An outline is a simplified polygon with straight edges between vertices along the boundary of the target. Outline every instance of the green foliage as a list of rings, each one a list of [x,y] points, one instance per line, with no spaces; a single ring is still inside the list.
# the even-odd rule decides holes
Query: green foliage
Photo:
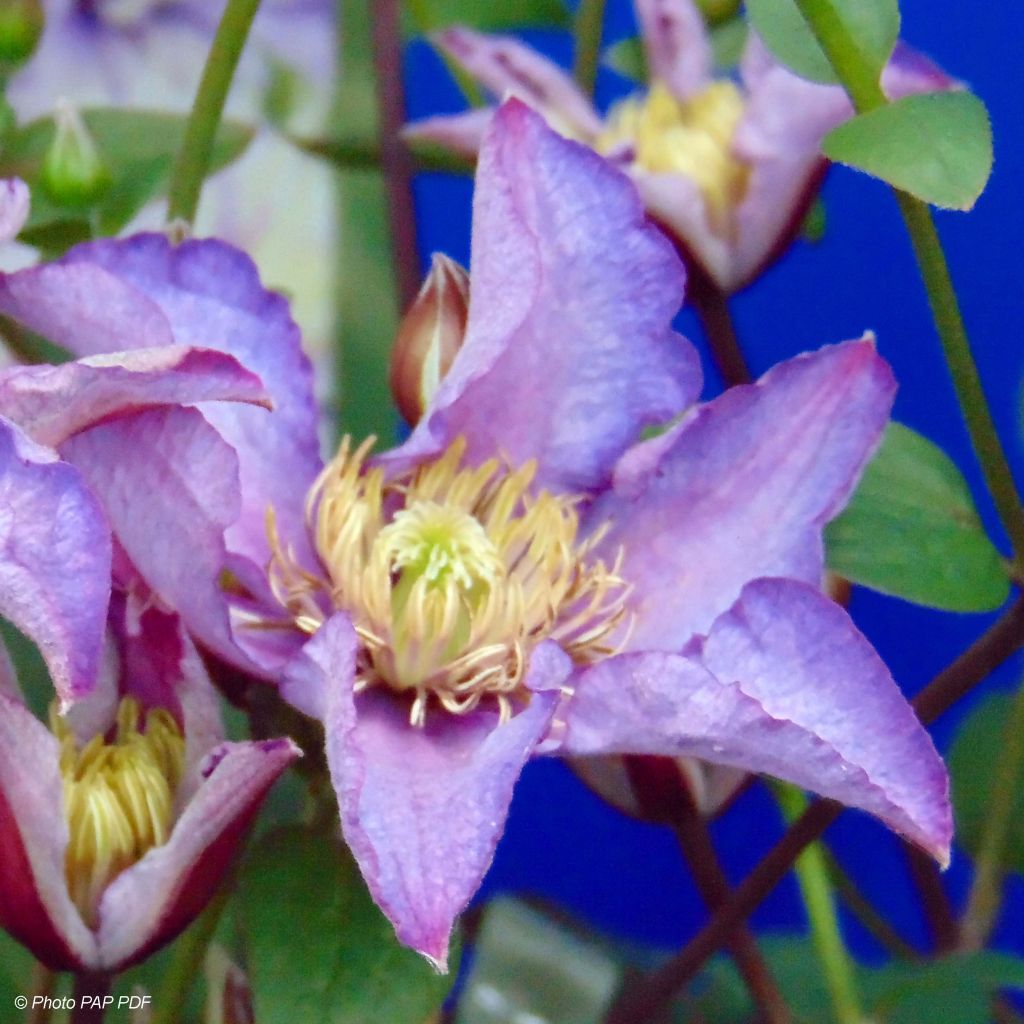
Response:
[[[710,36],[716,69],[723,71],[731,71],[739,65],[748,37],[748,25],[742,17],[735,17],[711,27]]]
[[[823,152],[832,160],[852,166],[938,207],[962,210],[970,210],[986,185],[993,163],[992,134],[986,107],[978,97],[964,90],[911,96],[855,117],[831,131],[823,143]]]
[[[837,80],[828,60],[793,0],[747,0],[746,6],[750,22],[775,56],[798,75],[816,82],[833,83]],[[898,0],[833,0],[832,5],[865,59],[879,75],[892,52],[899,35],[900,20]]]
[[[971,855],[976,856],[979,852],[992,795],[996,764],[1003,747],[1005,725],[1011,714],[1012,695],[1005,693],[994,693],[978,704],[962,724],[948,760],[951,778],[957,842]],[[1009,818],[1009,825],[1004,848],[1004,866],[1009,872],[1024,873],[1024,788],[1016,787],[1014,791],[1014,809]]]
[[[634,36],[622,40],[607,48],[602,55],[602,63],[630,80],[645,85],[649,79],[646,57],[643,42],[640,37]]]
[[[0,931],[0,1006],[5,1007],[4,1014],[8,1013],[10,1008],[14,1006],[14,998],[19,995],[29,996],[33,966],[33,958],[25,949],[5,932]]]
[[[419,32],[427,32],[451,25],[463,25],[483,31],[495,32],[527,27],[558,29],[568,28],[571,23],[570,9],[562,0],[506,0],[500,3],[482,3],[478,0],[406,0],[407,20]]]
[[[866,471],[847,509],[825,530],[829,568],[859,584],[920,604],[952,611],[983,611],[999,607],[1008,597],[1009,585],[998,554],[981,525],[966,482],[952,461],[935,444],[895,422],[888,427],[881,448]]]
[[[439,976],[419,955],[399,945],[392,928],[374,904],[348,851],[336,840],[334,831],[289,827],[270,834],[252,851],[241,876],[241,917],[256,1016],[260,1024],[369,1024],[387,1020],[419,1024],[440,1006],[455,976],[457,956],[450,975]]]
[[[41,185],[44,163],[55,136],[54,118],[42,118],[15,130],[6,137],[0,159],[0,177],[18,175],[33,188],[32,208],[28,223],[19,238],[42,248],[48,253],[59,253],[94,234],[116,234],[150,201],[167,193],[172,166],[184,132],[185,117],[161,113],[98,108],[82,112],[82,117],[110,176],[110,186],[89,209],[72,212],[49,199]],[[243,153],[252,138],[252,128],[226,121],[219,129],[211,162],[211,173],[227,165]]]

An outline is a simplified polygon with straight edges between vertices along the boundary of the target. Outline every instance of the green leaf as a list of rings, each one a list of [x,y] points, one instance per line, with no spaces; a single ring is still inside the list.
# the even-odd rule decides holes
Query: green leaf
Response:
[[[1012,698],[1008,693],[993,693],[976,706],[962,724],[948,759],[958,843],[973,856],[979,852],[992,790],[996,762],[1003,745],[1004,728],[1010,714]],[[1024,873],[1024,787],[1017,787],[1014,797],[1015,804],[1004,849],[1005,868],[1016,873]]]
[[[936,445],[900,424],[889,425],[880,450],[868,467],[847,509],[825,529],[829,568],[855,582],[916,603],[952,611],[983,611],[999,607],[1008,597],[1009,585],[998,553],[982,528],[967,485],[956,466]]]
[[[993,159],[991,124],[984,103],[971,92],[957,91],[910,96],[858,116],[830,131],[821,147],[828,158],[863,171],[936,206],[968,211],[983,191],[991,171]]]
[[[829,62],[793,0],[747,0],[746,7],[751,24],[777,59],[800,76],[818,82],[833,83],[837,81]],[[833,0],[832,5],[858,46],[863,56],[880,75],[898,39],[900,23],[898,0]]]
[[[505,0],[499,3],[482,3],[478,0],[406,0],[407,19],[415,32],[424,33],[455,24],[465,25],[481,31],[504,31],[525,27],[559,29],[568,28],[571,24],[570,10],[562,0]]]
[[[146,203],[165,194],[184,129],[185,117],[162,113],[99,108],[83,111],[82,116],[111,175],[113,184],[90,212],[99,234],[117,234]],[[27,124],[7,136],[0,159],[0,176],[20,175],[33,189],[30,219],[19,238],[53,253],[62,252],[72,244],[91,236],[89,215],[69,210],[50,201],[39,183],[43,162],[54,136],[53,118],[43,118]],[[211,162],[211,174],[227,165],[242,154],[253,136],[252,128],[231,121],[222,123],[217,135]]]
[[[241,921],[256,1014],[259,1024],[369,1024],[384,1021],[420,1023],[439,1007],[454,979],[457,961],[449,975],[440,976],[417,954],[399,945],[391,926],[375,906],[348,851],[335,839],[333,831],[291,827],[271,833],[254,849],[241,876]]]
[[[736,68],[739,64],[748,39],[748,25],[742,17],[735,17],[714,26],[710,31],[710,36],[716,69],[723,71],[730,71]]]
[[[602,63],[608,67],[634,82],[646,84],[648,80],[648,71],[645,50],[641,38],[633,36],[622,40],[607,48],[602,55]]]

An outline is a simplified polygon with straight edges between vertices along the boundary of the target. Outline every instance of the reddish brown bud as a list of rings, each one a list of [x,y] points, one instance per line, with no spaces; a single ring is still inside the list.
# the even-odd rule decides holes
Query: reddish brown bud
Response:
[[[458,264],[442,254],[434,254],[431,269],[414,303],[402,319],[392,351],[390,380],[393,397],[402,415],[410,425],[415,425],[422,416],[463,342],[468,314],[469,296],[469,274]]]

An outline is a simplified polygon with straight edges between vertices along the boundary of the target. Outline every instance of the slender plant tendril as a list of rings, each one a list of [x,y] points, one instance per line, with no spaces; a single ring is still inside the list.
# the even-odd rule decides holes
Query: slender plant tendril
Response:
[[[800,816],[732,894],[730,898],[688,945],[664,965],[625,990],[606,1015],[605,1024],[633,1024],[653,1020],[724,942],[737,924],[745,919],[786,875],[801,852],[824,833],[843,811],[842,805],[830,800],[815,800]],[[942,671],[918,695],[912,703],[923,724],[930,724],[1024,645],[1024,598],[1019,598],[1003,616],[959,657]]]
[[[853,963],[843,941],[824,852],[821,843],[812,843],[796,860],[794,868],[810,924],[812,940],[824,973],[824,978],[837,1024],[862,1024],[864,1019],[857,990]],[[807,809],[808,801],[803,792],[792,786],[781,784],[772,788],[787,820],[793,822]]]
[[[932,940],[934,953],[941,956],[957,948],[960,940],[960,929],[938,867],[930,856],[908,842],[904,842],[911,878],[920,898],[925,919]]]
[[[399,0],[372,0],[372,44],[379,118],[379,138],[381,165],[386,188],[391,238],[400,310],[404,312],[411,306],[420,288],[421,278],[416,233],[416,221],[412,190],[413,165],[409,152],[398,135],[405,122],[405,105],[403,84],[400,9]]]
[[[586,95],[593,96],[599,65],[605,9],[605,0],[581,0],[575,17],[574,32],[575,49],[574,76],[577,83]]]
[[[1003,875],[1003,859],[1015,810],[1016,797],[1024,765],[1024,687],[1020,687],[1014,697],[1011,712],[1005,723],[990,792],[989,811],[982,834],[981,844],[975,862],[975,875],[962,925],[962,948],[972,951],[983,948],[995,923],[1000,906]]]
[[[1024,578],[1024,508],[1003,449],[982,386],[939,235],[927,204],[904,192],[894,189],[926,290],[931,311],[976,456],[982,468],[986,484],[1013,549],[1013,577]],[[863,55],[831,0],[794,0],[859,113],[879,108],[888,102],[871,62]]]
[[[738,339],[725,293],[709,280],[698,281],[694,280],[690,290],[690,298],[694,309],[705,331],[711,356],[727,387],[750,383],[752,376]]]
[[[216,133],[221,119],[227,95],[253,20],[261,0],[228,0],[212,43],[174,167],[170,186],[167,218],[169,223],[182,220],[190,224],[194,221],[203,183],[208,172]]]
[[[105,1015],[104,998],[110,991],[112,976],[108,974],[80,973],[75,975],[73,990],[74,1007],[71,1011],[70,1024],[102,1024]]]

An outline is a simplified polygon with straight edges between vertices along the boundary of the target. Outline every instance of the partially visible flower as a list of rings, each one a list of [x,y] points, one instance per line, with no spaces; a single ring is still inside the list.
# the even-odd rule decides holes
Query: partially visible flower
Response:
[[[234,517],[171,520],[160,500],[122,498],[148,470],[127,457],[131,441],[114,422],[100,444],[75,444],[75,456],[138,570],[213,651],[279,682],[283,696],[322,721],[345,837],[399,938],[444,968],[452,923],[482,880],[502,830],[515,781],[528,757],[545,752],[573,757],[629,753],[695,757],[746,771],[770,773],[873,814],[944,861],[948,857],[951,823],[945,767],[884,665],[844,611],[822,595],[822,526],[842,508],[881,435],[895,385],[870,341],[848,342],[782,363],[758,382],[699,406],[700,360],[669,325],[682,300],[684,273],[671,245],[652,227],[630,181],[597,154],[555,134],[523,104],[512,100],[495,117],[482,146],[475,198],[469,314],[464,342],[407,444],[379,457],[347,441],[324,469],[316,454],[313,400],[294,337],[248,265],[219,243],[188,243],[175,249],[158,237],[88,244],[72,251],[46,293],[53,339],[80,353],[110,344],[75,315],[91,302],[53,285],[74,271],[144,290],[179,339],[194,341],[219,324],[221,343],[267,380],[279,410],[259,431],[247,408],[220,406],[210,418],[240,460]],[[198,496],[223,492],[225,480],[187,463],[174,463]],[[45,292],[37,271],[10,277],[27,295]],[[652,441],[637,442],[644,427],[676,419],[676,425]],[[179,540],[154,546],[168,528]]]
[[[712,49],[702,17],[692,0],[635,0],[651,78],[647,91],[620,101],[602,118],[567,73],[514,38],[489,36],[464,28],[449,28],[436,35],[438,45],[497,98],[513,94],[539,111],[558,132],[586,143],[629,172],[650,211],[675,239],[693,267],[707,275],[717,288],[731,294],[749,283],[788,247],[798,231],[826,165],[819,148],[827,131],[854,113],[843,89],[806,82],[776,63],[752,33],[741,63],[739,81],[713,77]],[[465,114],[431,117],[408,125],[406,136],[436,142],[467,156],[477,152],[488,118],[488,110],[475,110]],[[881,79],[890,97],[953,87],[953,82],[940,69],[900,43]]]
[[[431,268],[413,304],[402,318],[392,349],[390,378],[392,394],[400,412],[410,425],[417,423],[429,405],[441,381],[448,371],[464,339],[468,317],[469,285],[468,273],[458,264],[443,254],[434,254]]]
[[[54,705],[49,729],[24,706],[9,672],[0,696],[0,925],[26,945],[37,959],[52,969],[111,973],[139,961],[176,936],[200,913],[221,881],[243,836],[271,785],[299,753],[290,740],[224,743],[215,693],[197,654],[174,616],[150,608],[134,622],[126,621],[124,601],[115,602],[108,660],[95,691],[62,718]]]
[[[23,181],[17,178],[0,179],[0,245],[13,240],[21,230],[27,220],[30,210],[30,196],[29,189]]]
[[[303,153],[266,124],[265,103],[276,76],[293,82],[295,99],[286,122],[291,130],[312,133],[323,132],[332,98],[335,59],[334,4],[331,0],[265,0],[260,7],[227,100],[225,116],[261,126],[244,155],[205,184],[194,231],[225,238],[257,257],[271,280],[290,294],[310,351],[325,363],[330,357],[334,310],[331,294],[335,270],[336,230],[334,173],[323,161]],[[97,106],[189,112],[223,4],[202,0],[43,0],[47,23],[37,52],[9,83],[6,96],[22,120],[48,115],[64,96],[82,110]],[[163,204],[145,209],[128,230],[162,228]]]

